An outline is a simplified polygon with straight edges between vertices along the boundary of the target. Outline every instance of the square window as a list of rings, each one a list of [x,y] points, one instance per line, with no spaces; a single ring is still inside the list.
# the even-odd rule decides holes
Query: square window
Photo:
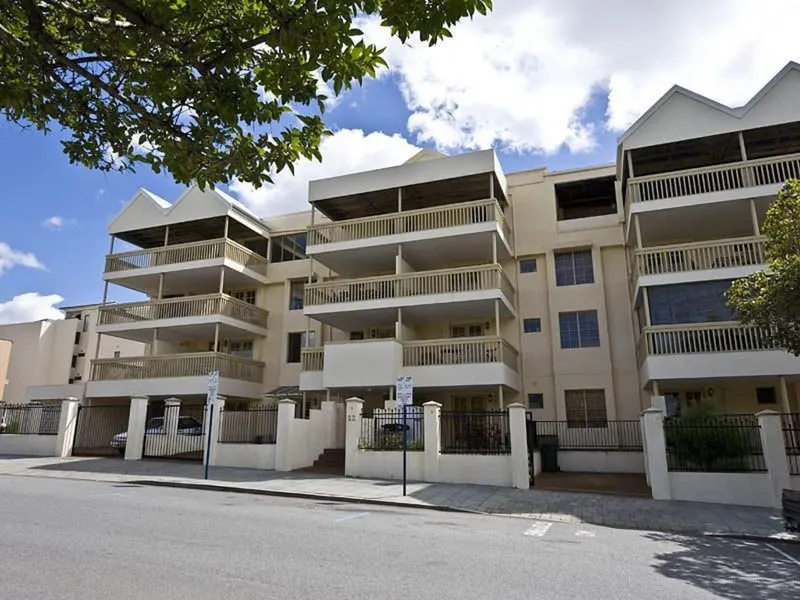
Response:
[[[757,404],[761,405],[764,404],[776,404],[777,400],[776,389],[773,387],[757,387],[756,392]]]
[[[301,354],[302,348],[315,346],[315,331],[310,331],[307,340],[305,332],[297,332],[289,333],[287,337],[287,354],[286,363],[297,363],[301,362]]]
[[[561,344],[561,349],[567,349],[593,347],[600,347],[599,329],[597,311],[587,311],[567,312],[559,313],[559,324]]]
[[[537,333],[541,332],[541,318],[528,318],[523,320],[523,331],[526,333]]]
[[[587,390],[565,390],[565,405],[568,428],[607,428],[608,424],[604,389],[589,389]]]
[[[591,250],[583,250],[579,251],[555,253],[554,258],[555,262],[556,282],[556,286],[568,286],[594,283],[592,252]]]
[[[524,274],[529,273],[533,273],[537,272],[537,259],[522,259],[519,263],[519,267],[520,273]]]
[[[528,409],[543,409],[543,393],[529,393],[528,396]]]

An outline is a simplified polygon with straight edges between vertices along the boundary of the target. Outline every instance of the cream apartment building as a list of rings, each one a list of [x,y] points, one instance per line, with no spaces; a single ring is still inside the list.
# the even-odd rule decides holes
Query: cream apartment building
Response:
[[[785,179],[800,174],[800,68],[792,62],[743,108],[731,109],[677,87],[669,92],[620,138],[616,164],[563,172],[541,169],[505,174],[492,150],[446,157],[426,149],[397,167],[310,182],[308,212],[263,220],[222,191],[191,188],[173,205],[142,189],[109,226],[111,242],[103,280],[147,295],[141,302],[100,306],[97,334],[148,344],[141,356],[94,359],[86,391],[88,402],[124,401],[134,395],[202,404],[210,371],[220,371],[220,393],[237,404],[290,396],[308,408],[327,398],[362,396],[369,407],[382,407],[393,395],[397,375],[414,377],[415,403],[437,400],[448,410],[487,410],[522,401],[537,418],[588,422],[636,418],[654,395],[667,395],[671,410],[708,397],[724,412],[753,412],[761,408],[798,411],[800,360],[767,345],[761,332],[738,325],[724,305],[723,292],[731,280],[763,267],[763,239],[758,231],[768,205]]]
[[[145,350],[144,345],[119,338],[105,337],[99,340],[94,331],[98,314],[98,305],[82,305],[62,308],[66,317],[62,320],[44,320],[31,322],[0,325],[0,401],[12,404],[24,403],[32,401],[57,401],[70,397],[82,398],[89,375],[92,358],[96,355],[109,358],[141,355]]]

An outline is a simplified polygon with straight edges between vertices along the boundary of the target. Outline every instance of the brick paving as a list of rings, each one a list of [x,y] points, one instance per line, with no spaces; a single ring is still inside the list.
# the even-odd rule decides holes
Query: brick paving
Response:
[[[356,501],[382,504],[461,510],[558,522],[585,523],[603,526],[691,534],[739,535],[777,539],[787,539],[779,511],[763,508],[687,502],[668,502],[636,497],[535,490],[521,490],[474,485],[409,483],[406,496],[402,496],[402,484],[396,481],[365,480],[309,473],[289,473],[212,467],[209,481],[204,480],[201,465],[176,461],[126,461],[114,459],[71,458],[67,459],[0,457],[0,475],[47,477],[190,487],[202,487],[262,494],[298,495],[326,500]]]

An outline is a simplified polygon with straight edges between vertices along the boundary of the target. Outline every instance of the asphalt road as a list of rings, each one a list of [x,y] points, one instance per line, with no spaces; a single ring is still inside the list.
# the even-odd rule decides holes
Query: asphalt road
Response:
[[[781,546],[505,518],[196,491],[77,481],[0,476],[0,598],[51,600],[150,600],[349,599],[459,599],[635,600],[756,599],[800,599],[800,546]]]

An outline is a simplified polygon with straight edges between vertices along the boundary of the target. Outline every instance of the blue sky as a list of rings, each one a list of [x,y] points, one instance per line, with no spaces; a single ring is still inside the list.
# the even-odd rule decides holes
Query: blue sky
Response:
[[[413,44],[402,46],[392,41],[373,21],[361,25],[369,38],[386,47],[390,68],[380,78],[346,94],[326,114],[326,121],[336,134],[323,145],[323,164],[298,165],[296,178],[279,173],[274,186],[255,190],[234,183],[231,191],[264,216],[303,209],[306,180],[400,163],[419,146],[454,153],[494,146],[507,173],[542,166],[557,170],[614,161],[616,137],[675,82],[733,106],[745,102],[790,60],[800,59],[792,29],[800,16],[800,6],[793,0],[769,0],[769,10],[755,9],[751,0],[707,0],[701,7],[689,0],[645,6],[620,0],[573,0],[566,6],[553,0],[497,0],[493,15],[457,26],[453,39],[433,49]],[[101,299],[103,258],[108,248],[107,224],[142,186],[170,201],[183,191],[166,175],[156,175],[143,166],[135,173],[104,173],[69,164],[56,135],[47,136],[0,121],[0,161],[3,177],[3,217],[0,221],[0,322],[58,316],[52,307],[96,302]],[[713,30],[686,15],[700,11],[716,14]],[[611,18],[614,6],[625,4],[628,19]],[[123,300],[131,296],[113,287],[111,299]]]

